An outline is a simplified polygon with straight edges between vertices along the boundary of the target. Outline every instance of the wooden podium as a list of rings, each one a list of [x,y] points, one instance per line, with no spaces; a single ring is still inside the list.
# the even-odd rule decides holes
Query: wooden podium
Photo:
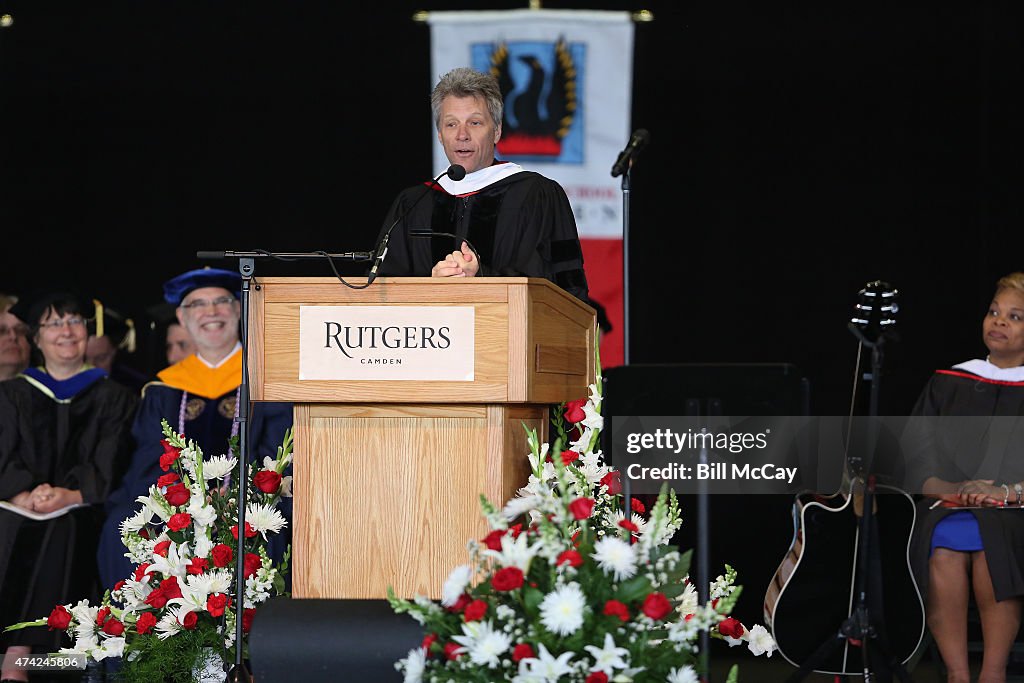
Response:
[[[594,338],[596,331],[594,310],[546,280],[533,278],[379,278],[367,289],[350,289],[334,278],[267,278],[253,279],[250,296],[248,352],[251,400],[293,402],[295,426],[292,589],[296,598],[384,598],[390,585],[401,598],[419,594],[438,599],[443,582],[455,566],[469,562],[466,541],[483,538],[488,529],[479,504],[481,493],[499,508],[527,481],[529,470],[524,422],[546,438],[550,405],[585,397],[595,379]],[[472,352],[457,356],[436,352],[439,372],[447,362],[466,363],[471,355],[471,380],[389,379],[392,366],[369,369],[379,374],[365,379],[301,379],[333,373],[334,357],[359,373],[351,346],[314,366],[309,354],[337,352],[307,320],[340,311],[340,321],[371,311],[435,315],[460,312],[472,317]],[[397,329],[415,342],[421,328],[408,325]],[[346,328],[351,337],[335,334],[333,340],[356,338],[355,328]],[[422,354],[435,353],[423,342]],[[424,307],[453,307],[450,312]]]

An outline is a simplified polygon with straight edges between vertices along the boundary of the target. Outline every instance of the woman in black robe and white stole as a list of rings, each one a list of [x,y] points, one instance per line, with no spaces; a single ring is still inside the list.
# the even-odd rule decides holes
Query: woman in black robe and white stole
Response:
[[[0,604],[0,627],[48,616],[55,605],[99,598],[95,552],[103,503],[133,446],[130,427],[139,398],[127,388],[110,380],[105,372],[84,363],[89,307],[72,294],[52,293],[26,305],[21,316],[31,327],[33,340],[44,362],[0,386],[0,502]],[[62,646],[61,633],[33,627],[0,635],[0,650],[19,655],[53,651]],[[27,671],[4,667],[2,679],[24,682]],[[38,519],[63,510],[67,511],[47,519]]]
[[[983,340],[990,353],[986,359],[972,360],[934,374],[920,395],[904,439],[908,470],[907,490],[925,495],[918,504],[919,520],[911,546],[911,563],[926,599],[927,622],[945,664],[948,683],[969,683],[967,612],[972,593],[983,631],[983,658],[979,683],[1001,683],[1006,680],[1006,665],[1020,625],[1024,587],[1024,425],[1024,272],[1001,277],[983,323]]]

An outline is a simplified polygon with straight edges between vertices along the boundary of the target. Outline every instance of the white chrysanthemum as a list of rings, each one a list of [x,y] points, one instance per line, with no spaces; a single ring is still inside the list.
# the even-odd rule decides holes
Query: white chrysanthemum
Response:
[[[286,521],[281,513],[277,509],[270,505],[262,504],[248,504],[246,510],[246,521],[266,540],[268,531],[270,532],[277,533],[286,525]]]
[[[636,574],[637,564],[637,558],[632,546],[618,537],[607,536],[595,543],[593,557],[605,574],[612,574],[617,582],[629,578]]]
[[[507,520],[514,520],[531,511],[542,507],[545,501],[543,497],[539,495],[532,495],[524,497],[515,497],[509,500],[504,507],[502,512]]]
[[[442,593],[441,604],[445,607],[450,607],[454,605],[465,591],[472,574],[472,568],[467,564],[457,566],[449,575],[442,587]]]
[[[513,679],[513,683],[552,683],[558,681],[562,675],[572,674],[574,668],[567,663],[575,656],[571,651],[563,652],[557,659],[552,656],[543,643],[539,643],[537,656],[520,660],[518,675]]]
[[[518,567],[525,575],[528,571],[530,563],[540,550],[541,544],[538,542],[530,545],[527,533],[522,533],[515,537],[510,533],[506,533],[500,538],[501,550],[497,551],[489,549],[481,551],[484,556],[495,558],[502,567]]]
[[[490,622],[475,621],[462,624],[464,636],[452,636],[452,640],[463,646],[469,654],[470,659],[473,663],[494,668],[500,664],[500,655],[507,651],[511,645],[512,641],[509,635],[501,631],[495,631]]]
[[[395,666],[396,669],[404,672],[403,683],[421,683],[426,664],[426,655],[425,651],[421,646],[410,650],[407,657],[398,661]]]
[[[156,632],[159,639],[164,640],[172,636],[183,629],[178,619],[178,611],[182,608],[173,607],[169,607],[158,621],[154,627],[154,631]]]
[[[234,470],[237,465],[237,459],[233,457],[229,457],[225,455],[219,455],[211,458],[203,462],[203,476],[205,480],[220,479]]]
[[[745,631],[744,637],[748,642],[748,648],[756,657],[764,653],[770,658],[777,645],[773,638],[764,626],[758,624]]]
[[[578,630],[583,623],[586,599],[578,583],[570,583],[556,589],[547,595],[540,604],[541,622],[550,632],[560,635],[569,635]]]
[[[606,526],[613,529],[621,529],[620,523],[625,520],[625,515],[623,511],[619,509],[605,511],[604,520]],[[647,520],[637,513],[632,513],[630,520],[638,529],[637,534],[642,534],[646,531],[647,525]]]
[[[629,649],[617,647],[611,634],[606,632],[603,647],[588,645],[583,648],[590,653],[594,660],[594,664],[590,670],[603,672],[609,677],[614,677],[614,669],[626,669],[629,665],[628,659]]]
[[[666,680],[666,683],[699,683],[699,679],[694,669],[691,666],[687,665],[679,669],[673,668],[669,673]]]
[[[120,532],[122,536],[132,533],[137,532],[150,522],[154,516],[152,510],[145,505],[133,515],[122,521],[120,525]]]
[[[682,616],[693,614],[697,609],[699,602],[699,597],[696,588],[691,582],[687,581],[680,597],[680,603],[677,609]]]

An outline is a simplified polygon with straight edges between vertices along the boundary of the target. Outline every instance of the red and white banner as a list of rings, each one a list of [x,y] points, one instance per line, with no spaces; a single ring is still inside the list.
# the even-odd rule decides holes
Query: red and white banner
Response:
[[[591,297],[603,308],[612,329],[601,341],[602,366],[616,366],[623,362],[622,242],[623,232],[621,178],[612,178],[610,169],[629,138],[634,25],[629,12],[576,10],[527,10],[430,12],[432,81],[455,67],[468,66],[497,74],[506,101],[502,138],[498,145],[498,158],[514,162],[560,182],[570,199],[581,238]],[[434,141],[434,168],[443,170],[449,164],[439,143]]]

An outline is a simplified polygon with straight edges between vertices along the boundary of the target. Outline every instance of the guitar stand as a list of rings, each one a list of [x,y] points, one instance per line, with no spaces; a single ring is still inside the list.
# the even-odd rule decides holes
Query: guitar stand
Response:
[[[903,683],[913,683],[903,665],[894,659],[875,626],[869,607],[868,590],[868,576],[878,576],[880,571],[878,553],[869,553],[871,536],[874,522],[873,514],[875,480],[872,474],[867,481],[863,502],[864,509],[860,521],[858,560],[859,567],[856,592],[857,602],[849,617],[844,620],[835,636],[823,642],[786,682],[795,683],[802,680],[827,658],[845,641],[860,648],[863,668],[862,672],[864,683],[889,683],[894,673]],[[868,564],[869,555],[872,561],[870,568]]]

